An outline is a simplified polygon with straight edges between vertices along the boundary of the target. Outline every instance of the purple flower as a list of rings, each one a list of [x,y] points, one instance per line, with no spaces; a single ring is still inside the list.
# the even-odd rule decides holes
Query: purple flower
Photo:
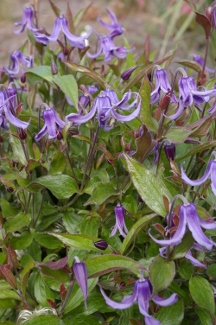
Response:
[[[180,244],[187,230],[187,225],[193,237],[198,244],[204,247],[208,250],[211,250],[216,244],[203,233],[202,228],[207,229],[216,229],[216,224],[213,219],[206,221],[200,218],[197,212],[195,205],[192,203],[188,203],[184,197],[184,204],[180,206],[179,213],[179,224],[173,236],[169,239],[160,240],[156,239],[151,235],[149,230],[149,236],[158,244],[164,246],[174,246]]]
[[[99,48],[93,55],[89,51],[86,53],[89,58],[96,59],[99,55],[103,54],[104,56],[103,62],[104,61],[109,61],[112,57],[116,57],[120,59],[122,59],[126,58],[127,53],[128,53],[134,50],[132,49],[128,50],[127,48],[123,47],[119,47],[115,45],[110,36],[111,35],[103,36],[101,35],[98,37],[99,43],[100,41]]]
[[[186,174],[181,164],[181,176],[183,181],[187,184],[193,186],[199,186],[203,184],[208,178],[210,178],[212,182],[211,183],[211,187],[214,194],[216,195],[216,176],[215,178],[216,172],[216,160],[210,159],[210,160],[207,166],[206,170],[204,174],[200,179],[194,180],[189,179]]]
[[[180,79],[178,84],[179,88],[179,99],[178,108],[175,114],[166,117],[170,119],[174,120],[180,117],[183,112],[185,107],[190,106],[194,103],[201,111],[201,105],[203,102],[207,102],[211,99],[210,98],[216,95],[216,89],[210,90],[199,91],[196,86],[194,78],[190,76],[186,77],[183,77]]]
[[[84,262],[80,262],[79,258],[77,257],[75,257],[75,261],[76,261],[73,265],[73,272],[78,283],[82,291],[84,298],[84,303],[86,308],[87,308],[86,299],[87,301],[88,293],[87,275],[87,270],[86,266]]]
[[[70,33],[69,29],[68,28],[68,22],[66,18],[62,15],[56,19],[54,24],[54,28],[50,36],[40,33],[35,34],[35,37],[36,41],[42,43],[46,45],[51,41],[56,41],[61,31],[63,32],[67,39],[67,40],[71,46],[82,49],[85,47],[85,41],[90,35],[92,31],[93,30],[89,30],[85,35],[86,36],[76,36]]]
[[[7,68],[6,67],[6,72],[10,77],[14,78],[20,71],[22,75],[24,71],[20,66],[20,64],[28,68],[32,68],[34,60],[33,59],[31,56],[26,56],[19,50],[15,50],[10,56],[11,61],[12,61],[11,65]]]
[[[156,81],[155,89],[151,92],[150,101],[151,104],[157,103],[159,101],[160,97],[161,91],[165,94],[171,91],[171,86],[168,80],[168,78],[166,70],[162,69],[159,66],[154,72],[155,77]],[[173,93],[172,97],[172,101],[176,102],[176,99]]]
[[[150,300],[153,300],[154,303],[160,306],[169,306],[177,302],[178,298],[177,294],[172,294],[169,298],[165,299],[153,294],[152,286],[149,280],[142,278],[142,279],[135,281],[133,293],[129,296],[125,296],[122,302],[116,302],[112,300],[105,294],[104,290],[100,286],[100,290],[107,304],[112,308],[122,310],[130,307],[137,303],[139,308],[140,313],[144,316],[146,325],[160,325],[161,323],[153,317],[148,314],[149,304]]]
[[[15,34],[19,34],[23,32],[23,30],[24,32],[26,25],[28,29],[34,32],[36,32],[40,30],[36,28],[33,21],[34,17],[34,12],[32,8],[30,7],[26,7],[25,9],[24,7],[22,19],[18,22],[14,23],[15,26],[20,26],[22,27],[18,30],[14,31]]]
[[[176,152],[176,148],[174,143],[168,143],[164,145],[164,150],[168,160],[170,161],[170,160],[174,161]]]
[[[109,35],[112,40],[115,36],[121,35],[124,31],[124,29],[122,25],[118,24],[117,18],[116,18],[115,14],[110,11],[107,9],[106,9],[110,17],[112,22],[110,23],[106,23],[101,20],[99,16],[98,18],[98,22],[104,27],[112,31],[111,32]]]
[[[193,55],[193,61],[197,62],[202,68],[204,64],[204,61],[202,57],[198,55]],[[212,69],[206,66],[205,69],[207,71],[210,73],[214,73],[213,74],[215,73],[215,69]]]
[[[49,107],[45,104],[44,104],[46,108],[43,112],[44,121],[44,125],[40,131],[35,137],[36,142],[37,141],[41,141],[39,140],[48,133],[49,136],[48,137],[49,139],[53,139],[52,138],[56,140],[59,128],[61,130],[65,125],[66,123],[60,119],[54,109]]]
[[[128,92],[124,94],[123,98],[119,101],[117,95],[114,91],[110,90],[105,90],[100,93],[95,99],[92,107],[90,111],[85,115],[78,114],[72,113],[67,116],[66,115],[66,119],[72,122],[77,124],[81,124],[85,123],[94,117],[97,112],[97,117],[100,127],[107,131],[112,127],[107,125],[108,122],[112,117],[121,122],[127,122],[132,120],[138,116],[140,111],[141,105],[141,98],[139,94],[134,92]],[[136,108],[132,114],[126,115],[117,114],[116,109],[121,109],[119,110],[127,111],[134,108]],[[128,101],[130,100],[131,96],[135,97],[134,101],[130,104],[127,105]]]
[[[125,238],[127,233],[128,233],[128,230],[125,223],[124,218],[124,214],[125,210],[123,206],[119,205],[118,205],[114,208],[116,220],[116,223],[110,235],[110,237],[114,236],[117,232],[118,229],[120,234],[121,235]]]
[[[9,129],[9,127],[7,123],[7,121],[11,124],[18,128],[25,129],[29,126],[29,123],[27,122],[22,121],[16,117],[15,117],[14,113],[16,109],[16,90],[13,88],[8,88],[7,91],[0,91],[0,126],[5,129]]]

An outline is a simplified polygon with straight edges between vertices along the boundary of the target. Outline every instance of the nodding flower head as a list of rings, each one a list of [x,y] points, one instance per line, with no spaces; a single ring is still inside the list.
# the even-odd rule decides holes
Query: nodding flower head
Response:
[[[5,72],[12,78],[16,77],[19,73],[22,75],[23,75],[24,71],[22,67],[23,66],[28,68],[32,68],[34,62],[33,57],[29,56],[25,56],[20,50],[15,50],[10,56],[11,63],[8,68],[5,69]]]
[[[88,39],[92,31],[91,29],[83,36],[76,36],[70,33],[70,32],[68,28],[68,22],[66,18],[62,15],[59,16],[61,17],[56,18],[54,25],[54,28],[50,36],[40,33],[36,33],[35,36],[36,41],[42,43],[46,45],[51,41],[56,41],[58,38],[61,31],[63,32],[66,37],[69,44],[74,47],[82,49],[85,47],[85,40]]]
[[[117,232],[118,230],[120,234],[121,235],[125,238],[127,233],[128,233],[128,230],[126,226],[124,218],[124,214],[125,210],[124,207],[119,204],[114,209],[115,213],[116,221],[115,225],[110,235],[110,237],[114,236]]]
[[[54,109],[49,107],[45,104],[43,105],[47,108],[43,111],[44,123],[44,125],[37,135],[35,136],[35,140],[39,142],[41,138],[47,134],[49,139],[53,139],[56,140],[57,138],[58,133],[59,129],[61,130],[65,125],[66,123],[60,119]]]
[[[124,31],[124,30],[123,26],[118,23],[117,19],[115,14],[110,11],[111,10],[106,9],[111,20],[111,23],[104,23],[106,22],[102,21],[100,17],[98,17],[98,22],[104,27],[112,31],[110,33],[109,35],[112,40],[115,36],[121,35]]]
[[[34,24],[34,18],[35,14],[33,9],[30,7],[26,7],[25,9],[24,7],[22,19],[18,22],[14,23],[15,27],[20,26],[22,27],[18,30],[14,31],[15,34],[19,34],[23,32],[25,30],[25,26],[26,27],[33,32],[36,32],[40,30],[36,28]]]
[[[169,298],[165,299],[153,294],[152,286],[150,280],[142,278],[136,281],[135,281],[132,295],[128,296],[125,296],[122,302],[116,302],[109,298],[104,291],[100,285],[100,290],[107,304],[108,305],[113,308],[119,310],[127,309],[137,303],[139,308],[140,313],[144,316],[145,320],[145,324],[152,325],[160,325],[161,323],[149,314],[149,305],[151,300],[156,304],[160,306],[169,306],[177,302],[178,298],[177,294],[172,294]]]

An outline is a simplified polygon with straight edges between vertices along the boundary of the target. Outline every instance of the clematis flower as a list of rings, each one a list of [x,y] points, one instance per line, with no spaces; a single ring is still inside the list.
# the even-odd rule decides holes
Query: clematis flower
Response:
[[[99,44],[100,42],[99,49],[95,52],[97,53],[92,54],[88,51],[86,54],[89,58],[96,59],[99,55],[103,54],[104,56],[103,62],[104,61],[109,61],[112,57],[116,57],[120,59],[125,59],[127,54],[128,53],[134,50],[132,49],[129,50],[125,47],[119,47],[114,44],[110,35],[105,36],[100,35],[98,38]]]
[[[197,62],[202,68],[204,64],[204,61],[202,57],[198,55],[193,55],[193,61]],[[213,74],[215,73],[215,69],[212,69],[207,66],[206,65],[205,70],[208,71],[208,72]]]
[[[44,125],[40,131],[35,137],[36,142],[37,141],[40,141],[42,137],[46,135],[48,132],[48,138],[56,140],[58,133],[59,128],[60,130],[64,127],[66,123],[60,119],[57,115],[57,114],[53,108],[47,107],[49,106],[45,104],[43,105],[47,108],[43,111],[44,123]]]
[[[203,102],[207,102],[211,99],[209,98],[216,96],[216,89],[210,90],[199,91],[196,86],[194,78],[190,76],[186,76],[188,77],[183,77],[179,80],[178,84],[179,88],[179,101],[178,108],[175,114],[166,117],[172,120],[174,120],[180,117],[183,112],[185,107],[190,106],[194,103],[197,107],[197,108],[201,110],[201,105]]]
[[[109,90],[105,90],[100,93],[95,99],[92,107],[90,111],[84,116],[80,114],[72,113],[67,116],[66,115],[66,119],[72,122],[77,124],[81,124],[85,123],[94,117],[97,112],[97,117],[100,127],[107,131],[112,127],[107,125],[108,122],[112,117],[121,122],[127,122],[132,120],[138,116],[140,111],[141,105],[141,98],[139,94],[134,92],[128,92],[124,94],[123,98],[119,102],[117,95],[113,93],[114,91]],[[135,108],[134,112],[128,115],[122,115],[117,113],[116,110],[117,109],[125,111],[132,109]],[[132,96],[135,97],[134,101],[130,104],[126,105]]]
[[[110,235],[110,237],[114,236],[117,232],[118,229],[120,234],[121,235],[125,238],[127,233],[128,233],[128,230],[125,223],[124,218],[124,214],[125,210],[123,206],[119,205],[118,205],[114,208],[116,220],[116,223]]]
[[[86,36],[76,36],[70,33],[69,29],[68,28],[68,22],[66,18],[62,15],[55,20],[54,27],[54,28],[50,36],[40,33],[36,33],[35,36],[36,41],[42,43],[46,45],[51,41],[56,41],[58,38],[61,31],[63,32],[66,37],[69,44],[74,47],[82,49],[85,47],[85,40],[88,39],[92,31],[93,30],[89,30],[85,35]]]
[[[20,64],[28,68],[32,68],[34,60],[33,59],[31,56],[26,56],[19,50],[15,50],[10,56],[10,58],[12,62],[10,66],[5,70],[8,75],[13,78],[21,72],[22,75],[24,72],[25,71],[21,68]]]
[[[215,176],[216,170],[216,161],[212,159],[211,158],[207,166],[206,170],[204,174],[200,179],[194,180],[189,179],[186,174],[181,164],[181,176],[183,181],[187,184],[193,186],[198,186],[202,185],[209,177],[211,180],[211,187],[214,194],[216,195],[216,180]],[[216,154],[216,153],[215,151],[213,154],[215,157],[216,160]]]
[[[14,31],[15,34],[19,34],[23,32],[23,30],[24,32],[26,25],[28,29],[34,32],[36,32],[40,30],[41,29],[37,29],[34,24],[34,12],[32,8],[30,7],[26,7],[25,9],[24,7],[22,19],[18,22],[14,23],[15,26],[20,26],[22,27],[18,30]]]
[[[195,205],[192,203],[188,203],[186,199],[182,196],[176,196],[181,197],[184,202],[184,204],[180,206],[179,213],[179,224],[173,236],[169,239],[159,240],[153,237],[149,230],[149,236],[158,244],[166,247],[169,246],[174,246],[180,244],[187,230],[187,225],[195,241],[200,245],[204,247],[208,250],[211,250],[213,246],[216,246],[216,243],[214,242],[203,233],[202,228],[207,229],[216,229],[216,222],[212,219],[206,221],[200,218],[197,212]]]
[[[116,302],[112,300],[108,297],[100,285],[100,290],[107,304],[112,308],[122,310],[130,307],[137,303],[139,308],[140,313],[144,316],[146,325],[158,325],[162,324],[148,313],[150,299],[156,304],[163,307],[171,305],[178,301],[178,297],[176,293],[172,294],[169,298],[165,299],[157,295],[153,295],[152,285],[150,281],[141,277],[139,280],[135,281],[133,293],[129,296],[125,296],[122,302]]]
[[[79,258],[75,256],[75,262],[73,265],[73,272],[78,283],[82,291],[84,298],[84,303],[86,308],[87,308],[86,299],[87,301],[88,293],[87,276],[87,270],[86,266],[84,262],[80,262]]]
[[[108,13],[109,17],[110,17],[112,22],[110,23],[106,23],[102,21],[100,17],[98,17],[98,22],[104,27],[112,31],[111,32],[109,35],[112,40],[115,36],[121,35],[124,31],[124,30],[123,26],[119,24],[115,15],[115,14],[110,11],[111,10],[106,9]]]
[[[153,75],[154,77],[155,75],[156,82],[155,89],[151,92],[150,99],[150,103],[153,104],[158,102],[160,98],[161,92],[161,91],[165,94],[171,91],[171,87],[172,88],[168,80],[168,78],[166,70],[162,69],[158,66],[155,67],[158,68],[154,70]],[[176,99],[174,94],[172,94],[172,101],[176,102]]]
[[[26,122],[22,121],[16,117],[15,117],[14,113],[16,109],[16,90],[13,88],[8,88],[7,91],[0,91],[0,127],[1,127],[7,130],[9,127],[8,122],[16,127],[23,129],[25,129],[29,126],[29,122]]]

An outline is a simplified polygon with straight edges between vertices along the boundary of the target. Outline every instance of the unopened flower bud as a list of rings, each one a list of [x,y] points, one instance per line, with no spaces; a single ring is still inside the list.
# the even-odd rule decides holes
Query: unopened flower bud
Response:
[[[164,150],[168,160],[170,161],[170,160],[174,161],[175,157],[176,150],[175,145],[176,144],[171,143],[169,144],[164,145]]]
[[[57,131],[57,140],[62,140],[63,136],[61,131]]]
[[[7,187],[6,189],[8,193],[11,193],[15,190],[11,187]]]
[[[171,93],[169,90],[161,100],[159,105],[161,110],[163,111],[166,110],[170,102],[171,97]]]
[[[133,67],[132,67],[126,70],[121,74],[121,78],[125,81],[129,79],[134,70],[137,69],[137,66]]]
[[[51,60],[51,71],[52,75],[56,75],[58,73],[58,69],[53,58]]]
[[[63,49],[63,53],[66,57],[69,53],[69,51],[67,47],[64,47]]]
[[[93,243],[95,247],[102,250],[106,250],[108,246],[108,244],[105,240],[101,239],[103,240],[99,240],[95,242],[93,242]]]
[[[27,133],[22,129],[20,129],[19,134],[19,136],[21,140],[25,140],[27,136]]]
[[[20,81],[23,83],[27,82],[26,81],[26,74],[25,73],[20,77]]]

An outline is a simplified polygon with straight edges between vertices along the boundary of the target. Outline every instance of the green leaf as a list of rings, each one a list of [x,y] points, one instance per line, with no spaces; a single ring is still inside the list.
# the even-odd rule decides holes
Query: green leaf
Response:
[[[84,300],[84,297],[82,291],[78,285],[76,283],[73,288],[72,293],[69,298],[64,311],[64,314],[66,314],[78,307]],[[88,293],[90,293],[94,288],[98,282],[98,278],[93,278],[95,279],[88,279]],[[88,299],[87,302],[88,304]]]
[[[72,71],[79,72],[83,74],[92,78],[93,80],[98,82],[104,89],[106,88],[105,83],[102,77],[97,73],[89,68],[83,66],[70,62],[64,62]]]
[[[33,231],[32,232],[34,238],[40,245],[50,249],[58,249],[62,247],[63,247],[61,241],[49,234],[45,233],[37,233]]]
[[[31,74],[33,74],[49,82],[49,83],[53,84],[53,81],[54,77],[51,72],[51,67],[49,66],[45,66],[41,65],[30,69],[31,70],[26,71],[26,75],[27,77],[30,76],[31,78]]]
[[[202,324],[203,325],[210,325],[214,324],[213,321],[212,317],[210,313],[204,309],[197,306],[195,307],[195,311],[198,315]]]
[[[73,234],[61,234],[51,233],[51,235],[57,238],[64,243],[64,244],[74,248],[77,248],[83,250],[91,250],[99,252],[100,250],[95,247],[93,243],[95,241],[99,240],[99,239],[92,236],[87,235]]]
[[[81,233],[84,234],[89,235],[94,237],[98,237],[98,230],[100,223],[100,219],[99,217],[95,217],[87,216],[83,218],[80,229]]]
[[[150,266],[149,273],[149,274],[154,291],[156,293],[167,288],[172,281],[175,275],[175,263],[172,261],[168,261],[160,256],[157,256],[154,260]]]
[[[55,298],[53,293],[49,288],[43,279],[40,273],[38,272],[34,282],[34,294],[37,301],[40,304],[44,307],[47,306],[48,308],[49,304],[47,301],[47,299],[52,299],[50,300],[55,301]]]
[[[153,316],[161,322],[161,325],[173,325],[173,324],[177,325],[181,324],[182,321],[184,316],[184,305],[182,300],[178,300],[175,304],[172,305],[167,307],[163,307],[158,313]]]
[[[193,61],[183,60],[181,61],[177,61],[176,63],[180,64],[189,68],[190,68],[199,73],[200,71],[201,73],[201,66],[197,63]]]
[[[11,242],[10,242],[13,248],[19,250],[19,249],[23,249],[27,247],[32,243],[33,237],[31,233],[27,231],[24,232],[23,231],[19,237],[12,237]]]
[[[9,218],[6,222],[5,221],[4,228],[9,232],[13,232],[19,230],[25,226],[27,226],[29,224],[30,220],[30,215],[22,212],[17,215],[17,216]]]
[[[113,184],[109,182],[110,183],[103,183],[97,184],[97,186],[93,189],[92,194],[92,195],[89,199],[84,205],[95,204],[99,205],[101,204],[112,195],[117,195],[115,190]]]
[[[193,131],[187,129],[183,127],[172,127],[166,134],[166,138],[168,138],[171,142],[176,143],[183,143]]]
[[[216,277],[216,264],[211,264],[213,265],[210,265],[206,271],[206,273],[209,277],[211,279],[215,279]]]
[[[26,165],[27,163],[27,161],[22,147],[20,139],[19,139],[11,133],[10,132],[9,141],[12,148],[13,154],[13,158],[14,160],[19,162],[23,165]]]
[[[181,161],[188,157],[196,154],[196,153],[204,151],[210,148],[212,148],[212,150],[215,146],[216,148],[216,140],[202,144],[200,144],[196,146],[190,150],[186,153],[179,157],[179,155],[175,160],[176,162]]]
[[[62,172],[64,172],[66,165],[66,161],[65,156],[62,152],[58,151],[59,152],[56,152],[50,165],[49,174],[55,175],[58,174],[62,174]]]
[[[148,207],[157,213],[162,216],[166,216],[166,210],[164,206],[163,196],[170,198],[170,194],[165,187],[161,185],[155,176],[144,166],[140,164],[128,156],[124,155],[130,175],[134,185],[141,197]]]
[[[0,299],[10,299],[21,300],[20,296],[15,292],[16,291],[6,289],[2,289],[0,292]]]
[[[138,233],[146,226],[147,226],[152,219],[157,215],[155,214],[150,214],[152,215],[148,215],[138,220],[132,227],[128,233],[126,237],[123,242],[120,251],[123,255],[133,241]]]
[[[73,178],[67,175],[47,175],[49,176],[44,176],[40,177],[33,181],[30,185],[35,184],[39,184],[49,189],[56,198],[61,199],[65,199],[70,198],[73,194],[78,192],[76,185],[76,184]]]
[[[195,276],[189,280],[189,288],[191,295],[193,299],[196,303],[199,306],[207,310],[211,313],[213,314],[215,311],[215,305],[214,296],[212,288],[210,284],[207,280],[200,276]]]
[[[42,315],[40,316],[36,316],[33,318],[27,321],[25,321],[24,325],[51,325],[49,324],[55,325],[59,325],[59,318],[57,316],[51,315]]]
[[[63,75],[61,76],[55,76],[54,81],[55,84],[57,84],[64,94],[69,97],[69,98],[73,103],[76,109],[77,107],[78,109],[78,88],[77,83],[73,75]]]
[[[149,81],[146,75],[145,74],[142,85],[139,91],[140,94],[142,99],[142,105],[140,113],[140,118],[143,124],[145,124],[147,128],[148,129],[152,131],[156,132],[158,128],[158,125],[156,121],[151,115],[150,102],[151,86]]]
[[[192,246],[194,242],[194,240],[191,233],[189,232],[187,232],[183,239],[181,243],[175,247],[173,252],[172,255],[172,259],[178,259],[183,258],[188,251]]]
[[[88,270],[88,276],[91,277],[99,276],[115,271],[115,270],[128,269],[136,274],[138,273],[139,275],[139,272],[142,267],[139,263],[130,258],[118,255],[103,255],[92,258],[86,261],[86,265]]]
[[[190,261],[185,258],[186,259],[181,259],[178,264],[178,271],[180,275],[183,279],[189,280],[193,274],[194,270],[194,266],[192,265]]]

